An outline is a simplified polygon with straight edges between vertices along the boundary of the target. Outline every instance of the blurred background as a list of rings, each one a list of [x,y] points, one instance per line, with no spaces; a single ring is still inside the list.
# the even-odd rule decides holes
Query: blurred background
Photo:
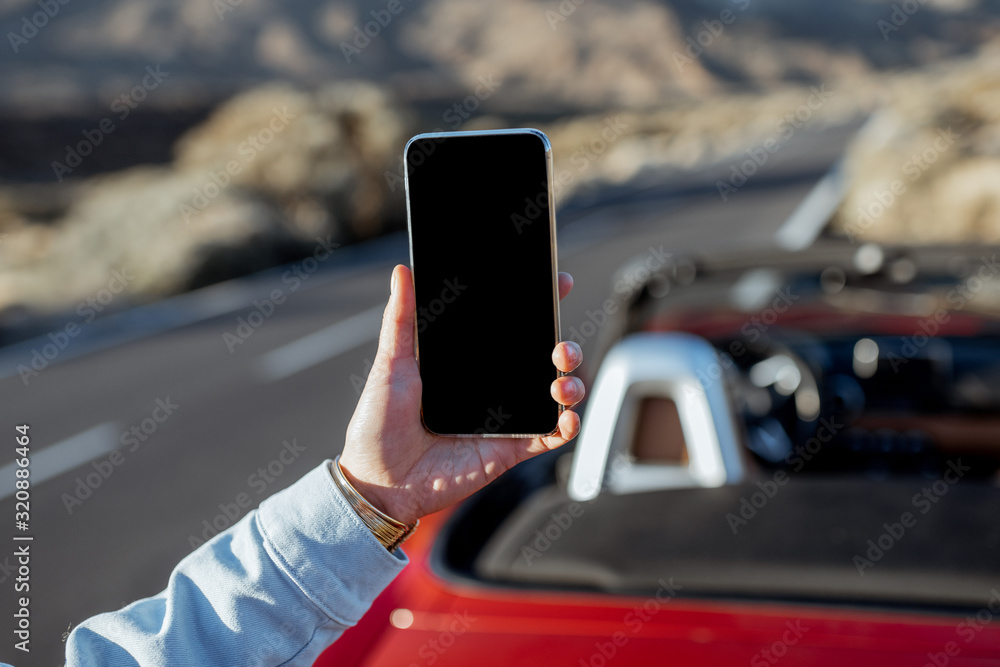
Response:
[[[236,1],[59,3],[6,0],[0,10],[7,44],[0,57],[2,133],[0,140],[0,323],[10,326],[71,306],[105,285],[111,270],[125,265],[135,275],[114,305],[145,302],[306,256],[320,234],[345,245],[404,228],[404,209],[399,180],[400,147],[411,134],[423,130],[535,125],[550,134],[563,167],[609,115],[624,114],[619,136],[602,152],[586,151],[589,165],[561,196],[567,202],[576,190],[628,182],[648,172],[702,165],[751,148],[764,138],[820,84],[830,93],[798,125],[843,123],[880,107],[892,109],[857,166],[862,184],[919,139],[920,127],[948,123],[961,133],[963,149],[947,154],[931,168],[962,184],[935,181],[933,203],[914,191],[895,212],[924,211],[914,229],[926,239],[952,239],[955,231],[994,239],[998,141],[997,3],[973,0],[929,0],[907,6],[862,0],[838,3],[731,0],[692,2],[605,2],[597,0],[493,3],[401,0],[396,14],[384,3]],[[266,127],[276,107],[289,110],[288,126],[258,148],[240,144]],[[962,196],[962,216],[944,227],[930,211]],[[231,160],[241,169],[224,187],[211,180]],[[900,234],[899,221],[885,219],[872,235]]]
[[[710,250],[765,245],[818,179],[839,159],[847,187],[827,231],[863,241],[924,244],[997,243],[1000,234],[1000,2],[985,0],[726,0],[376,1],[159,0],[0,0],[0,397],[4,436],[13,442],[13,424],[28,422],[33,438],[36,642],[46,663],[59,662],[62,632],[90,615],[159,592],[176,560],[248,510],[236,500],[246,493],[254,505],[337,451],[370,364],[392,264],[407,261],[401,155],[406,140],[415,132],[529,126],[544,130],[553,142],[556,172],[569,174],[558,193],[561,267],[577,277],[577,292],[563,305],[564,334],[608,294],[615,268],[648,248]],[[4,472],[4,514],[14,511]]]

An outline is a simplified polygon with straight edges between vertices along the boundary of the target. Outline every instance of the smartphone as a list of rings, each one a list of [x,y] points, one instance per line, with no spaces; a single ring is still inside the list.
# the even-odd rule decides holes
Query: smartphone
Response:
[[[562,407],[550,396],[550,384],[561,374],[552,363],[551,354],[560,337],[557,259],[550,142],[542,132],[532,129],[428,133],[415,136],[405,146],[404,157],[411,267],[416,297],[415,345],[422,385],[421,419],[428,432],[448,436],[533,437],[554,434]]]

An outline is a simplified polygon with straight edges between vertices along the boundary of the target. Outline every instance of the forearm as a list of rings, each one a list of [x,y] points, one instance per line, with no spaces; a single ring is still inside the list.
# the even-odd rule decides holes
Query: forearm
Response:
[[[264,501],[260,508],[183,559],[171,574],[166,590],[154,597],[138,601],[119,611],[97,615],[74,629],[67,642],[67,665],[82,665],[311,665],[320,652],[360,619],[374,599],[408,562],[402,551],[391,555],[362,524],[335,486],[325,462],[288,489]]]

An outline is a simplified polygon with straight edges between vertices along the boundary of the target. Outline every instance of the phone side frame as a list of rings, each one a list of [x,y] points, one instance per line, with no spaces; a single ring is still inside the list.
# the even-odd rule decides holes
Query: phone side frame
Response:
[[[554,179],[554,166],[551,142],[542,131],[532,128],[509,128],[503,129],[420,133],[410,138],[404,147],[403,156],[404,190],[406,202],[407,227],[411,278],[415,295],[416,279],[413,252],[412,220],[410,208],[408,154],[413,142],[425,139],[444,139],[457,136],[485,136],[529,134],[538,138],[542,141],[545,153],[547,189],[549,216],[549,229],[552,277],[552,287],[554,322],[554,346],[561,342],[560,304],[558,282],[558,260],[553,177]],[[552,436],[559,432],[558,420],[567,407],[557,402],[557,420],[554,429],[548,433],[536,434],[498,434],[494,433],[448,434],[438,433],[429,428],[424,420],[423,405],[421,400],[421,422],[426,432],[443,437],[466,438],[531,438]],[[413,329],[414,353],[419,370],[420,360],[416,317]],[[562,377],[568,374],[556,369],[556,378]]]

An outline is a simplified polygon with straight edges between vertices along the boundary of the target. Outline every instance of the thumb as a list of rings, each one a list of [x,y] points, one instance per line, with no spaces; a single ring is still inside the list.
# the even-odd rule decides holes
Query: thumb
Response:
[[[391,280],[391,293],[383,317],[377,355],[385,362],[402,361],[415,359],[414,338],[415,298],[411,273],[408,267],[401,265],[396,265],[393,270]]]

